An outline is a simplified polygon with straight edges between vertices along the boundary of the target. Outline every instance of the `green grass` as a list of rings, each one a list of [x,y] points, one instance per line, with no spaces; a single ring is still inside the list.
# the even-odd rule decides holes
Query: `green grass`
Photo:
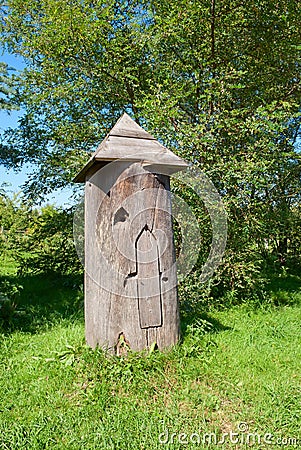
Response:
[[[251,445],[253,449],[278,448],[277,439],[300,439],[301,407],[301,344],[300,340],[301,314],[300,283],[290,291],[288,286],[273,293],[281,302],[266,301],[263,306],[246,305],[227,309],[195,312],[193,317],[184,317],[181,343],[168,352],[157,352],[131,355],[125,359],[106,355],[99,349],[94,351],[85,346],[82,306],[82,294],[76,282],[68,277],[60,278],[35,276],[17,279],[24,286],[11,324],[2,330],[0,345],[0,449],[117,449],[181,449],[208,448],[208,444],[189,443],[191,433],[194,443],[206,433],[215,433],[219,440],[223,433],[238,432],[239,428],[248,427],[249,432],[263,436],[267,433],[273,434],[273,444],[263,443]],[[242,444],[231,443],[228,436],[224,444],[215,445],[213,441],[209,448],[249,448]],[[239,439],[246,439],[246,433],[239,432]],[[14,271],[9,271],[9,280],[13,279]],[[167,438],[168,429],[169,443],[159,443]],[[300,448],[301,444],[285,446]]]

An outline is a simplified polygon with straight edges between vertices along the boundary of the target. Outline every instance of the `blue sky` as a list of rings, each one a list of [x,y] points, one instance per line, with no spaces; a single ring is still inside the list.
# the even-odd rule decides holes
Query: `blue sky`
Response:
[[[10,194],[22,192],[22,186],[28,177],[29,174],[33,171],[33,167],[29,165],[24,166],[20,171],[16,172],[12,170],[7,170],[0,164],[0,186],[5,182],[5,190]],[[15,128],[18,124],[18,119],[22,116],[23,112],[21,111],[13,111],[9,113],[0,109],[0,134],[7,128]],[[67,206],[73,203],[71,200],[71,193],[70,189],[65,189],[48,196],[45,200],[44,204],[48,203],[55,204],[58,206]],[[16,57],[3,51],[0,57],[0,61],[7,63],[11,67],[18,71],[22,70],[26,66],[20,57]]]

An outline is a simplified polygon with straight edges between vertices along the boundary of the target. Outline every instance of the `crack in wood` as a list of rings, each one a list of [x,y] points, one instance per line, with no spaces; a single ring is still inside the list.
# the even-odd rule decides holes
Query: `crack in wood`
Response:
[[[128,279],[132,278],[137,277],[137,271],[133,272],[132,272],[128,274],[124,280],[124,287],[126,286]]]
[[[115,349],[114,349],[117,356],[127,356],[127,355],[131,348],[130,345],[129,341],[126,338],[124,332],[120,332],[122,333],[119,333],[115,347]]]

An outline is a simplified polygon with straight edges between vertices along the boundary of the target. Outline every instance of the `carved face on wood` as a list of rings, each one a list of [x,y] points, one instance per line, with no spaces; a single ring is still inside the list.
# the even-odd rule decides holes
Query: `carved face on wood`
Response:
[[[114,326],[109,326],[108,335],[112,329],[117,329],[112,344],[116,345],[116,339],[122,332],[129,345],[136,348],[134,334],[141,333],[145,338],[144,348],[159,340],[159,330],[163,330],[170,319],[177,323],[176,328],[178,333],[177,283],[172,228],[171,205],[168,176],[153,173],[143,168],[142,163],[130,163],[125,169],[116,172],[116,178],[108,186],[96,173],[89,181],[87,189],[89,199],[89,189],[97,193],[98,201],[94,205],[95,217],[90,216],[91,227],[86,236],[90,242],[86,248],[86,255],[90,252],[93,239],[93,257],[87,256],[86,268],[90,277],[88,283],[97,285],[109,305],[109,321],[114,320]],[[154,336],[154,341],[150,342],[149,336]],[[167,313],[168,309],[171,313],[169,319]]]
[[[134,295],[138,300],[139,320],[141,328],[158,327],[162,326],[162,292],[166,292],[166,287],[169,277],[166,273],[171,269],[175,261],[173,251],[171,229],[171,214],[169,192],[169,180],[167,176],[157,175],[147,171],[138,163],[134,163],[121,174],[108,192],[104,195],[98,210],[96,222],[96,232],[99,249],[104,257],[111,265],[110,271],[113,275],[110,284],[111,288],[126,297]],[[112,286],[115,282],[119,286]]]
[[[166,148],[124,113],[74,180],[77,182],[86,182],[85,199],[85,319],[87,343],[93,347],[99,345],[121,354],[125,349],[142,350],[156,343],[159,348],[165,348],[176,343],[179,337],[179,313],[177,295],[177,282],[172,227],[169,175],[157,175],[163,165],[165,174],[170,174],[187,167],[187,163]],[[106,168],[105,174],[102,168]]]

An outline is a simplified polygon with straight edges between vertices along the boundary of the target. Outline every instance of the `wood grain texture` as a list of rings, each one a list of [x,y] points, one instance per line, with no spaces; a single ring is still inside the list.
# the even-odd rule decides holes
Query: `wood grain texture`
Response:
[[[122,346],[126,345],[133,350],[143,350],[156,341],[160,349],[166,348],[176,343],[179,337],[179,312],[176,286],[177,282],[171,218],[171,207],[168,176],[154,174],[148,171],[139,163],[127,163],[111,164],[106,173],[102,170],[94,174],[86,181],[85,230],[86,273],[85,278],[85,304],[86,342],[93,347],[97,345],[107,348],[111,352],[116,352],[122,335]]]
[[[157,242],[155,237],[149,229],[144,229],[137,239],[136,253],[137,269],[137,287],[139,316],[141,329],[153,327],[161,327],[162,325],[161,284],[159,257]]]
[[[156,164],[170,165],[186,168],[187,164],[179,157],[155,140],[145,139],[141,138],[139,139],[132,137],[108,136],[103,142],[94,156],[96,161],[107,160],[111,160],[124,158],[128,159],[146,161]]]
[[[128,114],[124,113],[117,122],[114,127],[110,131],[108,136],[132,137],[140,139],[140,138],[144,139],[155,140],[155,138],[149,133],[143,129],[134,121],[131,118]]]

